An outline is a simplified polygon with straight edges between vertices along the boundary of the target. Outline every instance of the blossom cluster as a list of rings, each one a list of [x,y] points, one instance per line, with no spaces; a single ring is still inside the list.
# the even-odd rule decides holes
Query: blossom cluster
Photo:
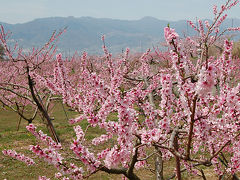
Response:
[[[95,158],[94,154],[89,151],[89,149],[84,146],[79,142],[77,141],[79,140],[75,140],[72,144],[70,148],[75,154],[88,168],[91,172],[95,171],[99,166],[101,164],[100,161],[99,161]]]
[[[164,29],[164,33],[166,41],[166,42],[170,44],[170,42],[171,44],[174,40],[176,44],[176,40],[177,41],[179,36],[175,31],[175,30],[169,27],[165,27]]]
[[[210,65],[206,71],[205,67],[202,68],[199,75],[199,79],[197,83],[196,90],[196,91],[199,95],[203,96],[212,91],[213,88],[215,84],[215,67],[212,65]]]
[[[9,156],[14,158],[25,163],[30,166],[30,165],[34,165],[35,164],[34,160],[28,157],[23,154],[17,153],[16,151],[12,150],[3,150],[2,152],[5,156]]]
[[[48,148],[40,149],[42,148],[38,145],[34,145],[36,146],[31,145],[30,148],[31,151],[41,158],[42,158],[50,164],[59,165],[59,163],[61,164],[63,159],[60,154],[56,151],[50,148]]]
[[[54,149],[60,149],[62,148],[60,143],[55,143],[57,142],[53,141],[53,139],[46,134],[45,134],[40,130],[38,133],[36,130],[36,126],[33,124],[28,124],[30,125],[26,126],[27,130],[32,133],[32,134],[43,142],[47,144],[49,146]]]

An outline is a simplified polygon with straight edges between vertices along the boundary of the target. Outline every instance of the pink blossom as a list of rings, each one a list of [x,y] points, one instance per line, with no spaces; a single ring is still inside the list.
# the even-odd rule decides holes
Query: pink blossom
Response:
[[[17,153],[16,151],[12,150],[3,150],[2,152],[5,156],[9,156],[14,158],[27,164],[28,166],[33,165],[35,164],[34,160],[28,157],[23,154]]]
[[[58,179],[59,179],[63,176],[62,175],[59,171],[58,173],[55,173],[55,177]]]
[[[77,141],[82,140],[83,139],[85,134],[84,133],[81,127],[82,126],[77,125],[79,126],[75,126],[74,129],[75,132],[77,137]]]
[[[50,180],[50,178],[48,178],[45,176],[39,176],[38,180]]]
[[[46,144],[54,149],[60,149],[62,148],[60,143],[57,144],[57,143],[53,141],[53,139],[45,134],[40,130],[38,133],[36,130],[36,128],[34,124],[28,124],[30,125],[26,126],[27,130],[30,132],[36,137],[46,143]]]
[[[59,153],[55,150],[50,148],[40,149],[42,148],[38,145],[35,146],[31,145],[30,148],[31,151],[37,155],[42,158],[49,163],[54,165],[57,166],[62,163],[63,158],[60,153]]]
[[[110,134],[106,135],[104,134],[99,137],[95,138],[92,140],[92,144],[96,146],[97,145],[101,144],[112,138],[112,135]]]
[[[240,27],[236,27],[234,28],[228,28],[228,31],[240,31]]]
[[[199,75],[199,79],[196,87],[196,90],[199,95],[203,96],[207,95],[207,93],[212,91],[213,86],[215,85],[215,67],[210,65],[207,70],[204,67],[201,71]]]
[[[217,15],[217,6],[215,4],[213,7],[213,11],[214,15]]]
[[[175,31],[175,30],[169,27],[165,27],[164,29],[164,33],[165,39],[168,44],[172,43],[172,41],[176,41],[177,42],[179,36]]]

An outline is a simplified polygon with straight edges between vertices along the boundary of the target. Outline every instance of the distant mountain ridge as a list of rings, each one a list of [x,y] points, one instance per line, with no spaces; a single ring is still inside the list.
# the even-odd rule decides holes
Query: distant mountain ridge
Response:
[[[76,18],[71,16],[69,17],[53,17],[36,19],[27,23],[15,24],[0,23],[8,30],[12,31],[12,39],[18,41],[19,43],[24,49],[28,49],[32,47],[41,47],[50,37],[54,30],[58,30],[67,27],[67,32],[62,35],[59,40],[57,45],[60,51],[67,54],[71,54],[77,51],[79,52],[86,51],[91,54],[103,52],[101,49],[102,45],[101,36],[106,34],[106,43],[112,53],[120,53],[124,48],[128,47],[136,51],[144,51],[148,48],[150,48],[154,45],[159,45],[159,42],[163,41],[163,29],[169,23],[172,28],[175,28],[178,33],[183,37],[183,34],[194,35],[194,32],[191,27],[187,26],[186,20],[178,21],[171,21],[161,20],[151,17],[145,17],[139,20],[122,20],[103,18],[82,17]],[[223,28],[230,27],[234,21],[234,27],[240,27],[240,19],[229,19],[223,24]]]

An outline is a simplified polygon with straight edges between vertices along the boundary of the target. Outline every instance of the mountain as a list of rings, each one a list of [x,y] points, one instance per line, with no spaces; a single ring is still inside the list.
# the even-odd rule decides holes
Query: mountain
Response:
[[[47,42],[54,30],[59,30],[67,27],[67,31],[60,37],[57,45],[60,52],[67,54],[71,54],[77,51],[79,52],[86,51],[91,54],[98,53],[102,53],[101,48],[103,44],[100,37],[105,34],[105,41],[107,46],[112,53],[120,53],[124,48],[128,47],[136,51],[144,51],[153,46],[159,46],[159,44],[163,39],[163,30],[169,22],[170,27],[177,29],[176,30],[181,36],[186,35],[194,35],[195,33],[187,24],[185,20],[179,21],[171,21],[161,20],[151,17],[145,17],[139,20],[121,20],[105,18],[100,18],[84,17],[76,18],[71,16],[69,17],[53,17],[37,19],[30,22],[19,24],[13,24],[1,23],[6,30],[10,30],[12,34],[11,38],[19,43],[24,49],[28,49],[32,47],[40,47]],[[235,26],[240,26],[240,19],[229,19],[223,24],[223,28],[231,26],[233,21]]]

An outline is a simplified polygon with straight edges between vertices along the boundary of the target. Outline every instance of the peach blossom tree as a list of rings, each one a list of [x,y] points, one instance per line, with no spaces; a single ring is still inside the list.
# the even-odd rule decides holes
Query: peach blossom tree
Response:
[[[37,131],[34,124],[27,125],[27,129],[45,144],[46,148],[37,145],[29,147],[33,153],[56,167],[57,171],[55,177],[61,179],[84,179],[100,171],[112,174],[121,174],[125,178],[136,180],[140,179],[136,170],[143,168],[147,169],[150,165],[149,158],[156,157],[155,165],[156,179],[163,179],[164,175],[163,163],[174,158],[176,167],[171,178],[182,179],[182,172],[186,171],[190,174],[205,178],[203,167],[213,167],[219,178],[228,173],[237,178],[236,173],[240,171],[240,125],[239,121],[240,107],[240,84],[237,78],[239,71],[236,67],[236,62],[232,56],[233,41],[224,40],[223,52],[216,57],[209,56],[208,50],[226,31],[220,32],[220,25],[226,18],[225,12],[239,3],[234,0],[229,0],[218,9],[214,5],[214,12],[215,18],[211,24],[207,21],[203,22],[199,20],[197,25],[189,20],[189,24],[199,33],[199,37],[194,39],[190,37],[183,39],[170,26],[164,29],[165,40],[170,50],[165,53],[155,49],[154,51],[148,50],[138,59],[133,61],[128,49],[120,57],[114,57],[103,44],[104,57],[92,59],[85,53],[69,62],[63,60],[61,54],[57,54],[52,74],[44,74],[38,71],[29,71],[28,78],[55,95],[61,98],[64,104],[78,112],[80,116],[69,120],[69,124],[74,124],[75,138],[72,142],[70,148],[75,156],[79,163],[68,162],[61,152],[63,147],[41,131]],[[89,133],[88,128],[84,129],[80,126],[83,120],[87,120],[88,127],[100,129],[102,133],[90,142],[84,137]],[[25,162],[29,165],[34,165],[34,160],[12,150],[3,150],[4,154]],[[103,144],[107,145],[106,149],[96,150]],[[116,115],[116,120],[109,119],[110,115]],[[229,31],[236,31],[240,28],[228,28]],[[192,56],[199,57],[195,61]],[[43,176],[38,179],[48,179]],[[162,61],[167,61],[165,66]],[[70,66],[72,62],[76,66]]]

